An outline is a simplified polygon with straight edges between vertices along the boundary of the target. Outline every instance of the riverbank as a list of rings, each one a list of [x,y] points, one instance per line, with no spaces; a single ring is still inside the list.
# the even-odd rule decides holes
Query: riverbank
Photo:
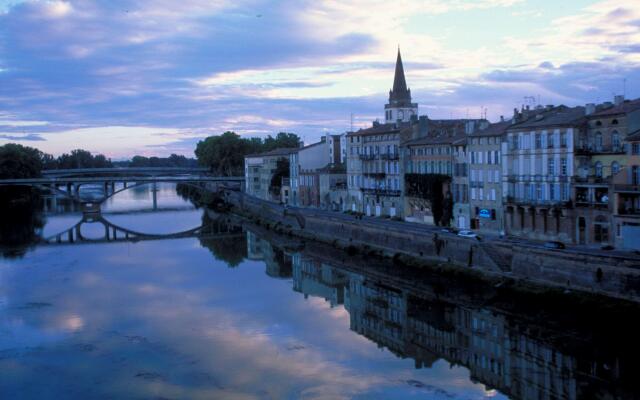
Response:
[[[640,257],[570,252],[538,248],[512,243],[494,241],[483,242],[433,230],[416,224],[367,218],[359,219],[349,215],[302,208],[290,209],[237,192],[227,191],[224,195],[233,212],[251,219],[255,223],[277,232],[329,244],[334,247],[343,249],[350,254],[361,254],[391,258],[397,263],[409,266],[427,268],[438,268],[444,273],[459,274],[500,284],[508,282],[537,291],[551,289],[569,290],[640,302]]]

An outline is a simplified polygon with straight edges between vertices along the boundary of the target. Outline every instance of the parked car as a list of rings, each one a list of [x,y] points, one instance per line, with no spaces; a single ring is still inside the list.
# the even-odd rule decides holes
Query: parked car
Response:
[[[474,232],[470,230],[460,230],[457,234],[458,236],[470,238],[477,238],[477,234]]]
[[[544,247],[548,249],[565,249],[565,247],[564,243],[556,241],[548,241],[544,243]]]

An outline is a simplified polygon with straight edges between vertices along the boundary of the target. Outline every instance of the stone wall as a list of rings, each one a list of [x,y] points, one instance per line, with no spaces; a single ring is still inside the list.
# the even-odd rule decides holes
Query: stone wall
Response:
[[[481,274],[489,278],[507,278],[542,286],[550,286],[583,291],[636,301],[640,301],[640,258],[622,258],[604,254],[600,255],[551,250],[526,245],[497,242],[483,242],[436,231],[428,232],[421,229],[412,229],[412,224],[381,224],[379,220],[356,219],[340,214],[333,216],[308,210],[293,211],[272,203],[263,201],[231,191],[226,199],[236,206],[235,210],[261,224],[278,231],[344,248],[352,247],[360,252],[372,252],[391,257],[405,256],[410,258],[448,266],[455,269]]]

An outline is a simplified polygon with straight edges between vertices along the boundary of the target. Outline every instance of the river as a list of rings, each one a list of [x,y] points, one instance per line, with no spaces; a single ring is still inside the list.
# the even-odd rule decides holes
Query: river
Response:
[[[640,396],[636,375],[638,329],[631,322],[638,314],[634,307],[624,318],[551,303],[530,298],[505,299],[500,290],[393,266],[391,261],[352,256],[324,246],[277,235],[233,217],[201,209],[176,193],[174,185],[159,185],[154,206],[149,185],[120,192],[105,203],[99,215],[87,215],[60,201],[32,218],[4,219],[2,254],[0,260],[0,399],[213,399],[456,399],[511,398],[534,399],[633,398]]]

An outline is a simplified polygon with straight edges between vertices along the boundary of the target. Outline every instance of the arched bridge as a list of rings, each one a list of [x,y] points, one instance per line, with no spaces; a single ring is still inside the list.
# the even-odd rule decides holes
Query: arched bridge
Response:
[[[187,174],[187,170],[193,173],[194,169],[166,168],[97,168],[82,170],[57,170],[45,171],[42,178],[22,179],[6,179],[0,180],[0,186],[27,186],[36,187],[55,195],[66,197],[79,202],[83,201],[80,192],[81,186],[89,184],[104,186],[104,194],[102,198],[85,200],[96,203],[101,203],[114,194],[132,186],[139,186],[144,184],[169,183],[182,183],[202,189],[216,192],[220,187],[233,188],[240,191],[244,177],[225,177]],[[64,176],[66,171],[83,174],[83,173],[102,176]],[[121,184],[122,188],[116,191],[116,184]],[[150,175],[138,175],[138,173],[146,173]],[[167,175],[172,172],[176,175]],[[60,172],[61,176],[55,175]]]
[[[214,221],[191,229],[173,233],[165,234],[160,234],[146,233],[137,231],[117,225],[109,221],[101,214],[96,215],[84,214],[81,220],[73,226],[63,231],[56,234],[41,238],[40,245],[81,244],[115,242],[133,242],[195,237],[204,238],[227,238],[234,237],[241,238],[244,234],[241,227],[220,222]],[[83,228],[95,224],[100,225],[102,229],[98,231],[105,232],[97,237],[91,237],[83,232]]]

